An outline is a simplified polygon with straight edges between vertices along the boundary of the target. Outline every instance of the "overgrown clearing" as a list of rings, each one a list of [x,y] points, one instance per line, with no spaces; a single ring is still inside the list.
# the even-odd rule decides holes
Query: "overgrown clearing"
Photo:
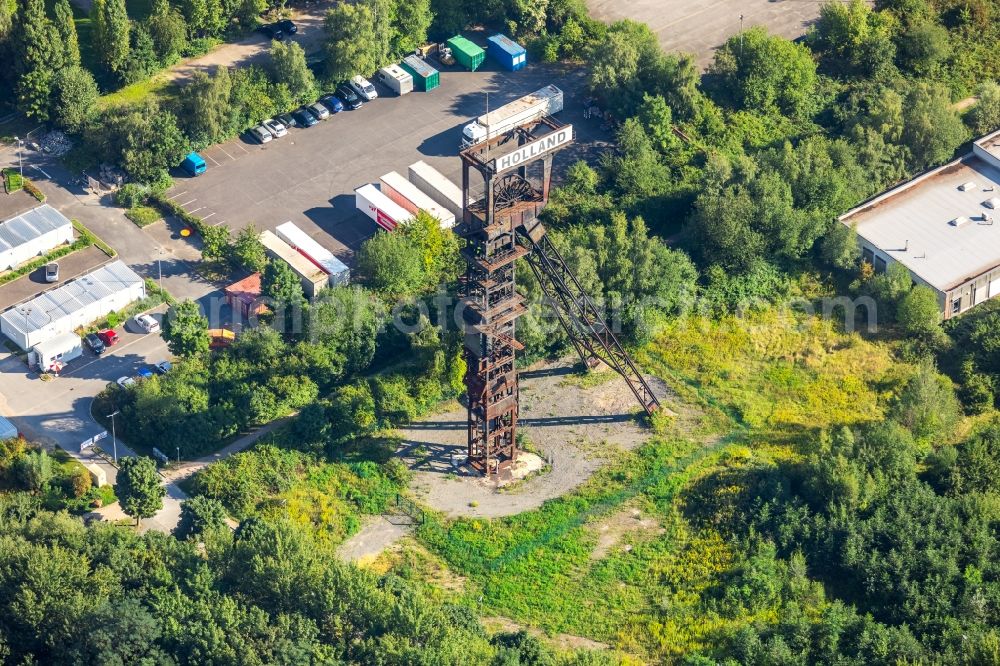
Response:
[[[620,450],[613,461],[569,495],[548,501],[538,509],[498,520],[434,518],[417,531],[419,541],[441,557],[451,573],[422,571],[397,560],[392,566],[404,575],[430,582],[458,575],[469,579],[455,594],[484,614],[506,616],[554,635],[563,633],[585,637],[652,660],[667,659],[708,645],[713,637],[753,621],[774,622],[775,608],[762,608],[750,613],[729,613],[719,602],[727,580],[741,563],[740,556],[717,529],[690,520],[685,503],[692,482],[724,470],[788,464],[799,458],[800,435],[810,428],[880,419],[887,395],[879,388],[889,377],[908,374],[907,366],[893,363],[888,347],[838,332],[830,322],[768,310],[740,319],[676,320],[638,353],[644,367],[667,381],[683,398],[684,422],[675,422],[634,451]],[[695,429],[689,421],[692,411],[702,415]],[[606,537],[609,522],[617,532],[609,544]],[[736,493],[738,488],[720,487],[720,494]]]

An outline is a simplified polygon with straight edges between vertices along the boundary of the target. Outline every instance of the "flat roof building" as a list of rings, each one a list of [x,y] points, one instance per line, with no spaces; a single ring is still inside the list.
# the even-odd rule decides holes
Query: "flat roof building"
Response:
[[[44,293],[29,301],[12,307],[0,315],[0,331],[20,347],[25,350],[63,334],[71,332],[145,297],[145,285],[143,279],[118,259],[59,287]]]
[[[314,298],[316,294],[328,285],[328,275],[309,260],[272,232],[267,229],[260,234],[260,239],[268,254],[274,259],[281,260],[288,264],[294,273],[299,276],[305,296],[310,299]]]
[[[995,218],[1000,212],[1000,130],[975,141],[971,152],[959,159],[932,170],[881,194],[841,216],[840,222],[856,229],[863,257],[878,272],[884,271],[890,263],[897,262],[909,269],[914,282],[928,286],[937,293],[942,315],[947,319],[1000,294],[1000,226]]]
[[[0,222],[0,271],[11,269],[30,259],[37,257],[62,244],[73,242],[74,233],[71,221],[50,205],[44,204],[8,220]]]

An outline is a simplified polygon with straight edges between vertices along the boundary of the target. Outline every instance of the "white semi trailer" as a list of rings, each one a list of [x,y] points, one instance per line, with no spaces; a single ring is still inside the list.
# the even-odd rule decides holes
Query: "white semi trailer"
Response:
[[[563,92],[554,85],[549,85],[481,116],[464,127],[461,146],[462,150],[504,133],[518,126],[531,123],[546,115],[553,115],[563,110]]]
[[[380,191],[409,212],[415,215],[422,210],[437,218],[442,228],[452,228],[455,224],[456,218],[452,212],[438,203],[405,177],[396,172],[392,171],[380,177]]]
[[[452,213],[457,220],[461,220],[463,212],[462,190],[449,179],[424,161],[419,161],[409,165],[408,174],[409,181],[415,185],[428,196],[441,206]]]

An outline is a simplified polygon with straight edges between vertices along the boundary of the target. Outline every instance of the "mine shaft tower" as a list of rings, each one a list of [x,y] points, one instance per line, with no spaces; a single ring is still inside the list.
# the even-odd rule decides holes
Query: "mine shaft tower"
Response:
[[[546,116],[532,126],[519,127],[462,151],[463,218],[456,230],[468,242],[462,253],[468,265],[459,285],[465,325],[466,384],[468,401],[468,457],[471,465],[486,476],[507,476],[518,455],[516,440],[519,400],[515,354],[524,348],[515,338],[515,322],[527,309],[515,286],[516,261],[525,258],[582,360],[591,368],[603,362],[622,375],[648,415],[660,407],[658,400],[549,239],[538,217],[548,200],[554,155],[573,141],[573,127]],[[482,177],[483,193],[474,197],[472,176]]]

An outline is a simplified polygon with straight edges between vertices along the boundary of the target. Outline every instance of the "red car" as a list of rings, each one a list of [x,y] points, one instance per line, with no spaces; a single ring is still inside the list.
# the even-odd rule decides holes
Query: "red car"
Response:
[[[114,345],[119,342],[119,335],[112,329],[107,329],[97,333],[98,336],[105,345],[109,347]]]

